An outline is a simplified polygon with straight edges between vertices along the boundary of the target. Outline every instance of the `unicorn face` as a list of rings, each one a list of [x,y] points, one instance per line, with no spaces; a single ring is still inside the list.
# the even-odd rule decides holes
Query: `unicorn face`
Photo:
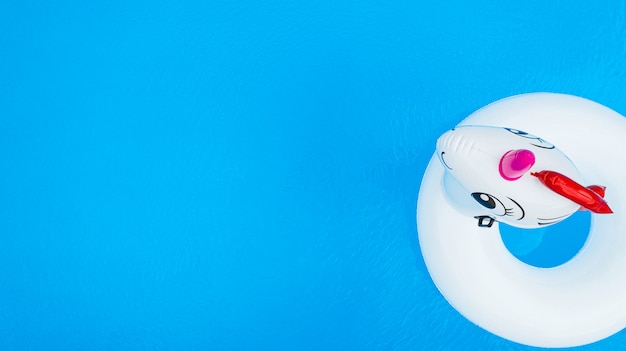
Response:
[[[523,228],[534,228],[556,223],[568,217],[579,208],[577,204],[550,190],[529,173],[545,170],[557,171],[579,182],[581,176],[571,161],[551,143],[534,135],[515,129],[509,128],[478,126],[461,126],[448,131],[438,139],[436,152],[445,170],[460,186],[463,192],[446,192],[453,201],[471,203],[470,210],[480,226],[489,227],[496,221]],[[466,197],[459,200],[459,196]]]

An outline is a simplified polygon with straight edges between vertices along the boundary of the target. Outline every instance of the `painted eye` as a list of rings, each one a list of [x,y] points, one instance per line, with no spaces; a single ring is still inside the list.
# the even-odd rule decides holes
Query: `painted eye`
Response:
[[[491,195],[485,193],[481,193],[477,192],[478,193],[472,193],[471,196],[481,205],[486,208],[490,209],[494,209],[496,206],[496,198]]]
[[[548,149],[554,149],[555,147],[554,145],[546,141],[541,138],[537,138],[538,143],[531,143],[531,145],[541,148]]]
[[[521,137],[533,140],[530,144],[537,147],[545,149],[554,149],[555,147],[554,145],[546,141],[541,138],[523,131],[511,128],[503,128],[510,132]]]
[[[475,201],[485,208],[489,210],[491,214],[498,216],[513,216],[514,214],[513,208],[507,208],[501,200],[494,196],[490,194],[480,192],[476,192],[471,194],[471,195]]]
[[[503,128],[505,129],[512,133],[525,138],[534,139],[538,139],[538,137],[523,131],[511,128]]]

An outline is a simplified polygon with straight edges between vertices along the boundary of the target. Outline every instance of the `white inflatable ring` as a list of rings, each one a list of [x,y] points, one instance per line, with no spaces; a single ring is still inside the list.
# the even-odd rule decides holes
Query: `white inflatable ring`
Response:
[[[566,347],[588,344],[610,336],[626,327],[626,215],[623,204],[626,199],[626,168],[623,153],[626,149],[626,119],[612,110],[589,100],[569,95],[546,93],[534,93],[507,98],[488,105],[463,120],[459,125],[479,125],[517,128],[545,138],[562,150],[578,168],[584,179],[590,179],[607,187],[606,198],[615,213],[611,215],[593,215],[588,239],[581,251],[567,263],[553,268],[537,268],[519,261],[504,246],[497,225],[487,228],[478,228],[476,219],[461,214],[447,202],[442,187],[444,169],[436,155],[432,157],[422,180],[417,207],[417,221],[419,242],[427,268],[440,292],[455,309],[472,322],[494,334],[522,344],[544,347]]]

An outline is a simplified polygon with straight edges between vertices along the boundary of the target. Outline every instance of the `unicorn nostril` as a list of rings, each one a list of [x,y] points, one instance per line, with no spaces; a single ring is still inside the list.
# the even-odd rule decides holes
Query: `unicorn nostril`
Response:
[[[517,150],[511,150],[505,153],[500,160],[499,169],[500,174],[505,180],[512,181],[517,180],[533,166],[535,162],[535,155],[530,150],[522,149]]]

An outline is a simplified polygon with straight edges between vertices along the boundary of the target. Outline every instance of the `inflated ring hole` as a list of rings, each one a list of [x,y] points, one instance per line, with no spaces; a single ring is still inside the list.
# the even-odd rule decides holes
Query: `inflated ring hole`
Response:
[[[547,227],[534,229],[522,229],[499,223],[499,227],[502,240],[508,251],[521,261],[532,266],[543,268],[549,268],[561,265],[572,259],[582,248],[587,240],[589,234],[591,223],[591,214],[587,211],[578,211],[568,218],[556,224]]]

